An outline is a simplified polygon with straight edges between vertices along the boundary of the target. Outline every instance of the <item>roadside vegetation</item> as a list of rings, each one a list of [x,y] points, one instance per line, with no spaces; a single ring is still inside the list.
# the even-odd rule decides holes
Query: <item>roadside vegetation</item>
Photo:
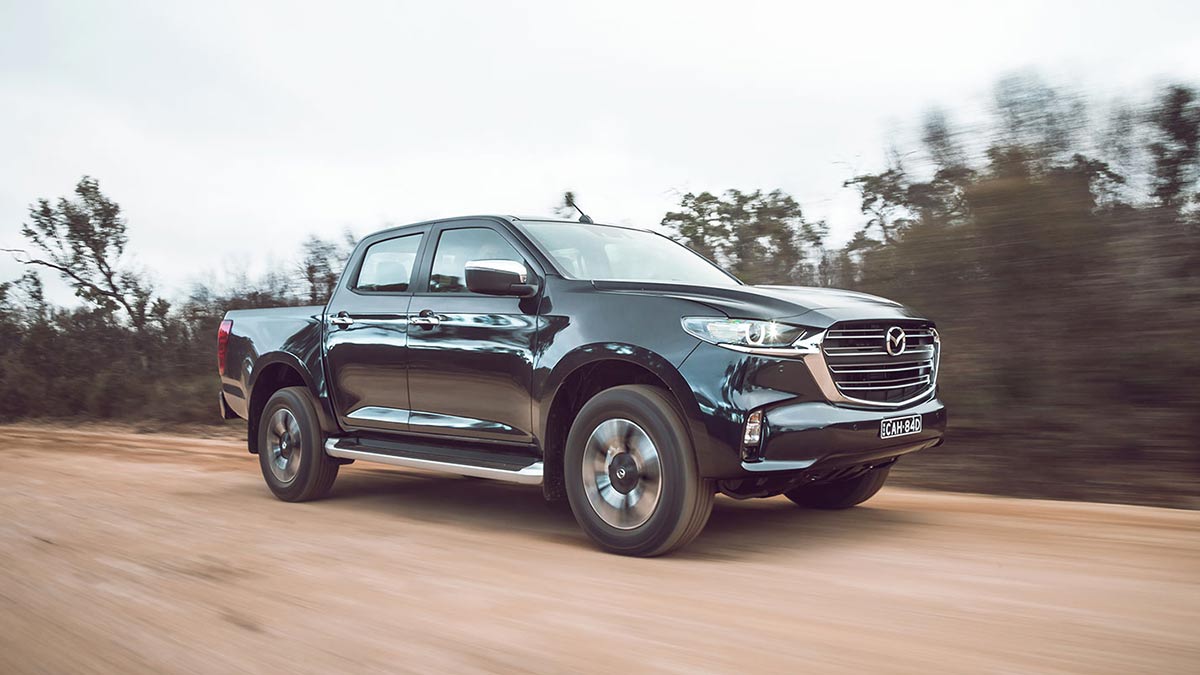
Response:
[[[940,382],[952,415],[947,445],[904,461],[893,474],[908,484],[1006,494],[1200,507],[1200,348],[1200,100],[1194,88],[1166,85],[1145,101],[1100,104],[1026,75],[999,82],[990,119],[983,125],[962,128],[936,110],[920,121],[911,147],[896,146],[879,172],[846,177],[844,186],[861,197],[862,227],[845,246],[830,245],[827,223],[807,219],[800,203],[780,190],[733,190],[685,194],[661,223],[680,240],[753,284],[817,285],[856,289],[903,301],[937,321],[946,347]],[[350,237],[304,240],[292,265],[259,278],[239,277],[218,288],[197,283],[173,303],[138,270],[123,265],[128,233],[119,206],[85,176],[70,197],[34,202],[21,231],[26,245],[12,253],[28,265],[24,276],[0,285],[0,420],[51,417],[154,419],[169,423],[216,421],[214,334],[226,309],[324,303],[354,242]],[[57,275],[72,287],[81,302],[76,307],[56,307],[45,300],[41,274]]]

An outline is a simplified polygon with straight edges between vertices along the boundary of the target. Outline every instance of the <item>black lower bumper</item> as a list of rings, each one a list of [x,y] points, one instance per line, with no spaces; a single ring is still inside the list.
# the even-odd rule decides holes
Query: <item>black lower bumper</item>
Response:
[[[741,462],[743,470],[753,473],[825,469],[887,461],[895,457],[940,444],[948,420],[944,405],[937,397],[923,403],[898,410],[864,410],[840,407],[821,402],[786,404],[765,410],[765,436],[755,459]],[[889,439],[880,439],[880,422],[885,419],[919,414],[922,418],[922,432]]]
[[[224,392],[220,391],[218,392],[219,398],[219,409],[221,418],[225,420],[236,419],[238,416],[227,403]]]

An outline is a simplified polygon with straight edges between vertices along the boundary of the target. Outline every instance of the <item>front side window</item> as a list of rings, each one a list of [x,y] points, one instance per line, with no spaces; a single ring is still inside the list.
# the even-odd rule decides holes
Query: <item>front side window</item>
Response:
[[[463,228],[443,231],[439,238],[429,281],[429,291],[433,293],[461,293],[468,292],[465,277],[466,262],[480,260],[509,260],[524,263],[523,259],[513,246],[506,241],[499,233],[489,228]]]
[[[355,290],[370,292],[406,292],[409,288],[422,234],[414,234],[377,242],[368,248],[354,286]]]

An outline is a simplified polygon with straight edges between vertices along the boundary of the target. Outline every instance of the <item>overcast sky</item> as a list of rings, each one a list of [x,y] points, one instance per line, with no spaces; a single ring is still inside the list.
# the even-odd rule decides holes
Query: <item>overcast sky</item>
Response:
[[[1033,67],[1052,82],[1080,87],[1100,97],[1137,96],[1168,80],[1200,81],[1200,2],[794,2],[410,2],[64,2],[0,0],[0,246],[22,245],[18,231],[31,201],[67,194],[82,174],[93,175],[127,213],[135,259],[174,293],[191,281],[235,266],[287,262],[308,232],[332,236],[348,226],[361,235],[381,226],[467,213],[547,213],[563,190],[572,188],[597,221],[654,225],[685,191],[780,188],[797,196],[811,218],[827,218],[842,239],[858,225],[855,196],[840,185],[856,172],[878,168],[888,140],[910,132],[924,110],[941,105],[968,122],[986,108],[996,77]],[[20,267],[6,258],[0,262],[0,280],[18,276]]]

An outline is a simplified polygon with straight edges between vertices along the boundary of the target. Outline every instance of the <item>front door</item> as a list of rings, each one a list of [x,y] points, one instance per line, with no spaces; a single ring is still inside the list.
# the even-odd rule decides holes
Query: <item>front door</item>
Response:
[[[333,403],[343,428],[407,432],[410,406],[407,376],[407,342],[409,306],[412,298],[410,283],[415,274],[423,233],[408,231],[368,243],[361,257],[351,261],[345,280],[339,286],[326,311],[325,351]]]
[[[483,440],[522,443],[532,442],[531,378],[537,325],[537,298],[498,297],[471,293],[466,287],[464,266],[471,260],[513,260],[525,264],[535,276],[528,257],[520,253],[514,239],[488,222],[469,221],[443,225],[429,235],[433,251],[421,269],[424,277],[409,307],[408,373],[410,406],[409,429],[414,432]]]

